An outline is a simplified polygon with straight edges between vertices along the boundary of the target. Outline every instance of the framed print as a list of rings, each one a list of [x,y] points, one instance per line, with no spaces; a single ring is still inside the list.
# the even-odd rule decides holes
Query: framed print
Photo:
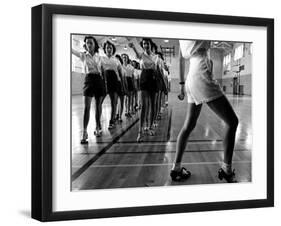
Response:
[[[32,8],[32,217],[41,221],[48,221],[158,214],[265,207],[274,206],[274,27],[274,19],[194,14],[183,13],[43,4]]]

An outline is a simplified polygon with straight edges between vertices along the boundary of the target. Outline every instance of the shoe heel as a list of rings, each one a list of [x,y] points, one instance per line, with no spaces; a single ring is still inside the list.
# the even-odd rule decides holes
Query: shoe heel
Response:
[[[223,180],[224,176],[222,171],[221,168],[218,172],[218,178],[221,180]]]
[[[178,181],[177,178],[177,172],[175,171],[171,171],[170,174],[171,179],[174,181]]]

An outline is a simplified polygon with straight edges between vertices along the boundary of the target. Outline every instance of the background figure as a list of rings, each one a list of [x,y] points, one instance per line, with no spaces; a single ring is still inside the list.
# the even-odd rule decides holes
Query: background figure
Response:
[[[126,101],[126,114],[125,112],[126,117],[132,117],[133,113],[133,96],[134,86],[133,75],[134,69],[129,62],[130,62],[130,60],[127,54],[121,54],[123,62],[123,67],[126,73],[125,72],[126,78],[128,89],[128,91]]]
[[[140,44],[143,50],[144,51],[140,52],[136,49],[135,44],[137,45],[137,43],[129,43],[129,47],[133,48],[133,49],[137,56],[140,60],[141,72],[140,79],[141,101],[142,108],[141,109],[140,125],[137,140],[140,143],[143,139],[145,122],[150,117],[149,132],[150,135],[154,135],[153,125],[153,121],[155,110],[152,106],[155,100],[156,85],[156,78],[155,76],[159,62],[158,56],[152,53],[151,49],[152,41],[151,39],[143,38]]]
[[[87,129],[90,117],[90,113],[92,98],[95,97],[95,111],[96,129],[94,133],[96,136],[100,136],[102,132],[100,119],[102,112],[102,103],[104,99],[105,95],[105,84],[104,79],[101,74],[100,63],[100,57],[98,53],[99,46],[96,40],[93,36],[86,36],[84,39],[84,47],[87,52],[79,52],[73,49],[72,48],[72,53],[79,58],[83,62],[84,66],[84,72],[86,73],[86,77],[85,77],[83,90],[84,102],[83,131],[82,133],[81,144],[85,144],[88,143],[88,136]]]
[[[136,112],[139,108],[140,107],[139,102],[139,92],[140,86],[139,88],[140,74],[139,65],[137,61],[133,60],[131,62],[132,67],[133,65],[134,71],[134,85],[135,89],[133,93],[133,101],[134,99],[133,103],[134,109]]]
[[[118,94],[118,97],[119,101],[117,105],[117,111],[116,118],[115,120],[120,123],[124,122],[123,121],[122,118],[124,106],[124,102],[125,96],[128,92],[126,77],[126,72],[124,68],[123,69],[123,65],[121,68],[121,81],[119,83],[120,88],[117,90],[119,90],[117,94]],[[122,66],[123,63],[122,59],[120,55],[116,55],[116,57],[119,61],[121,63]]]
[[[113,129],[115,126],[115,122],[118,97],[118,92],[120,92],[120,88],[122,72],[121,69],[121,64],[118,59],[114,56],[116,49],[115,45],[109,41],[106,41],[103,46],[104,51],[106,55],[106,56],[102,57],[101,60],[101,69],[106,81],[106,84],[107,92],[109,95],[111,103],[111,115],[109,123],[108,129]]]

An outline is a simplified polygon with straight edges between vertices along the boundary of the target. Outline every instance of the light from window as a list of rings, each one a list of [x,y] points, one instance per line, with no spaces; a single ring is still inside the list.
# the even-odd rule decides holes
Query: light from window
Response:
[[[234,61],[235,61],[243,57],[244,44],[243,46],[243,44],[239,46],[235,49],[234,56]]]
[[[250,47],[250,55],[252,55],[253,51],[253,46],[251,42]]]
[[[224,68],[225,66],[227,70],[230,70],[231,54],[229,54],[225,56],[223,60],[223,62]]]

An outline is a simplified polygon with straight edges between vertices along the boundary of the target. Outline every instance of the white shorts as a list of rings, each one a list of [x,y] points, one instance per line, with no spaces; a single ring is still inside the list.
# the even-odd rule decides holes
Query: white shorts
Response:
[[[209,70],[208,66],[206,64],[206,58],[200,57],[191,57],[190,60],[189,72],[187,76],[185,86],[187,95],[187,99],[188,103],[194,103],[197,105],[204,103],[206,103],[216,99],[224,95],[220,86],[213,78],[213,77],[208,70]]]

